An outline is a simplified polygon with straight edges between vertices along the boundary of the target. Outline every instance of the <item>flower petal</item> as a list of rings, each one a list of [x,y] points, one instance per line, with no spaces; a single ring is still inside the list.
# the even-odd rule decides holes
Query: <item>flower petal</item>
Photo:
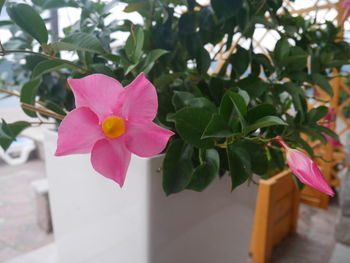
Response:
[[[113,114],[116,108],[120,107],[122,100],[124,89],[120,83],[116,80],[108,76],[101,74],[93,74],[86,77],[79,79],[69,79],[68,82],[74,94],[76,106],[77,108],[87,106],[98,115],[101,122],[106,116]]]
[[[97,115],[88,108],[87,107],[83,107],[74,110],[69,113],[63,120],[59,127],[58,132],[58,138],[57,149],[55,155],[58,156],[70,154],[75,154],[90,153],[95,142],[103,137],[103,133],[99,125],[99,121]]]
[[[326,194],[334,197],[334,192],[328,184],[321,172],[313,160],[305,154],[297,150],[293,149],[287,149],[287,161],[288,165],[292,171],[295,176],[298,177],[301,182]]]
[[[162,152],[165,148],[167,144],[169,139],[174,133],[170,131],[159,126],[152,122],[148,122],[146,123],[128,123],[127,130],[125,137],[126,147],[133,153],[141,157],[151,157],[156,155]]]
[[[122,187],[124,183],[127,171],[130,161],[131,157],[131,153],[127,150],[122,139],[116,140],[102,139],[97,142],[94,146],[91,155],[91,162],[95,170],[99,173],[106,177],[115,181]]]
[[[123,103],[122,115],[125,119],[130,120],[153,121],[157,113],[158,106],[158,102],[156,90],[152,84],[144,75],[144,73],[142,73],[137,76],[135,80],[125,88],[125,99]]]

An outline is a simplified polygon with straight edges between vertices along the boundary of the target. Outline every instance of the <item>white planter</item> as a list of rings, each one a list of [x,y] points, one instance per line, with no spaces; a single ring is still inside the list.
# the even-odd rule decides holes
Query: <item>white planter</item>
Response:
[[[166,197],[162,189],[162,176],[158,169],[161,165],[162,156],[150,159],[132,158],[124,189],[120,189],[117,184],[97,174],[92,170],[88,155],[79,155],[63,157],[54,157],[57,135],[53,132],[47,132],[45,141],[47,173],[49,180],[49,190],[58,259],[57,263],[205,263],[243,263],[247,261],[255,208],[257,189],[255,185],[240,187],[231,194],[230,189],[230,182],[228,177],[218,180],[202,193],[187,191]]]

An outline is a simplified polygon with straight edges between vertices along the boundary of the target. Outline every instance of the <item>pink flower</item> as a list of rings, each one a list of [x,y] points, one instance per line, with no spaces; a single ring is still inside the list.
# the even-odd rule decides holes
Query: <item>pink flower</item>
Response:
[[[329,106],[328,111],[327,115],[322,119],[326,121],[323,125],[323,126],[327,128],[331,128],[331,122],[334,122],[336,119],[336,114],[334,108],[330,107]],[[323,133],[327,141],[331,143],[333,147],[343,147],[343,145],[341,142],[337,140],[325,133]]]
[[[328,108],[328,112],[327,114],[323,119],[328,122],[332,122],[335,121],[336,117],[336,114],[334,108],[330,107]]]
[[[347,17],[350,13],[350,0],[343,0],[342,4],[341,5],[345,10],[344,16]]]
[[[55,155],[59,156],[71,154],[80,154],[91,153],[91,162],[94,169],[104,176],[115,181],[122,187],[124,183],[132,153],[142,157],[152,157],[162,152],[166,146],[169,139],[174,133],[157,125],[153,121],[156,116],[158,107],[157,94],[155,88],[145,77],[142,72],[132,83],[124,88],[116,79],[100,74],[95,74],[79,79],[69,79],[68,82],[75,96],[76,108],[65,117],[58,130],[58,143]]]
[[[326,181],[321,172],[313,160],[305,154],[295,149],[292,149],[288,147],[281,137],[277,137],[276,139],[279,143],[286,151],[286,155],[287,163],[289,167],[293,173],[302,183],[318,190],[330,196],[335,196],[333,191]]]

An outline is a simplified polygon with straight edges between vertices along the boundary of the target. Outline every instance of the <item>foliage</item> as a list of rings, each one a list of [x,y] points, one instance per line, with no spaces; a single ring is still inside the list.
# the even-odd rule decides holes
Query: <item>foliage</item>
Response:
[[[298,16],[293,16],[282,8],[283,0],[232,0],[228,1],[212,0],[210,6],[202,6],[194,0],[173,0],[159,1],[125,0],[125,12],[137,12],[143,17],[143,24],[135,25],[128,20],[114,20],[107,24],[105,19],[113,16],[111,9],[115,3],[93,2],[89,0],[70,1],[33,0],[33,6],[6,2],[11,21],[0,21],[0,26],[11,29],[12,37],[4,46],[4,52],[14,66],[19,67],[24,77],[16,83],[25,80],[21,93],[21,102],[26,105],[47,107],[47,114],[25,109],[29,116],[42,119],[51,116],[57,119],[74,108],[72,93],[67,85],[66,78],[79,78],[92,73],[101,73],[114,77],[126,85],[139,73],[144,71],[157,88],[159,103],[157,122],[177,133],[167,149],[164,164],[164,177],[163,186],[166,193],[171,194],[187,189],[202,191],[220,175],[224,175],[228,170],[232,180],[232,190],[252,178],[253,174],[265,176],[284,167],[284,158],[277,146],[268,142],[279,134],[293,146],[302,148],[312,155],[312,149],[301,135],[306,134],[315,140],[325,143],[324,133],[335,135],[317,122],[327,113],[322,106],[308,111],[307,98],[313,95],[313,87],[317,85],[332,97],[332,89],[329,83],[332,71],[350,63],[350,45],[338,37],[339,29],[330,22],[321,23]],[[57,41],[51,41],[46,27],[48,23],[39,16],[46,9],[72,7],[81,10],[80,20],[64,29],[65,36]],[[252,40],[257,28],[264,28],[279,34],[279,39],[275,46],[263,53],[258,53]],[[219,51],[230,53],[220,71],[209,75],[207,70],[216,68],[218,53],[208,52],[207,45],[218,46],[220,42],[224,43]],[[17,133],[9,131],[8,125],[4,121],[0,130],[0,144],[5,148]],[[125,45],[116,47],[112,35],[116,32],[130,32]],[[75,54],[76,58],[72,60],[61,59],[66,52]],[[233,52],[228,52],[235,41],[239,39]]]

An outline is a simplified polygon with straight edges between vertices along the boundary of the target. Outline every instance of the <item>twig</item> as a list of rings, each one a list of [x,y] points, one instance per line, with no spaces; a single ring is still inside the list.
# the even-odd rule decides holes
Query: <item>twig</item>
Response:
[[[21,105],[22,108],[37,112],[49,117],[51,117],[62,121],[65,116],[58,114],[55,113],[46,109],[42,108],[41,108],[27,104],[23,103]]]
[[[0,87],[0,92],[3,93],[20,98],[20,94],[16,92],[11,91],[1,88]],[[40,101],[36,101],[35,103],[43,107],[46,107],[46,104],[44,102]]]

